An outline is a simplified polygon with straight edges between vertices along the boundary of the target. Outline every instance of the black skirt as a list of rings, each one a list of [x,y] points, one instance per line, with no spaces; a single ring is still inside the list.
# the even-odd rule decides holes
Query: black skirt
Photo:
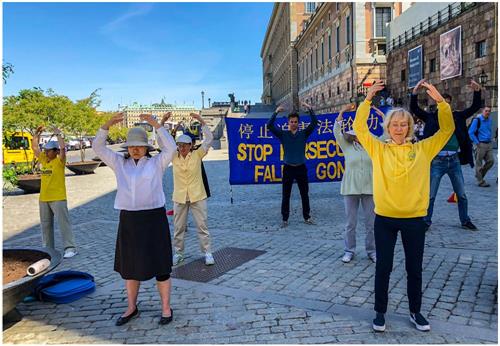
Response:
[[[170,274],[172,266],[172,252],[171,241],[168,222],[165,207],[155,209],[136,211],[129,211],[121,210],[120,215],[116,245],[114,268],[125,280],[134,280],[145,281],[157,276]]]

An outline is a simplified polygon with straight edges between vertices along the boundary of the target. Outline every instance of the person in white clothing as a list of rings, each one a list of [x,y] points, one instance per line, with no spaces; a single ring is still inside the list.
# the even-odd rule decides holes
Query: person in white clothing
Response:
[[[178,151],[174,156],[172,160],[174,183],[174,189],[172,197],[174,204],[174,243],[175,253],[173,259],[173,266],[177,265],[184,260],[184,237],[187,224],[188,212],[191,211],[197,226],[200,248],[205,257],[205,265],[213,265],[215,261],[211,252],[211,240],[207,225],[207,194],[203,182],[201,165],[203,157],[207,154],[213,140],[213,135],[203,119],[199,114],[191,113],[191,116],[199,122],[202,126],[203,142],[197,149],[193,149],[193,145],[191,137],[187,135],[182,135],[177,138]]]
[[[366,152],[358,140],[353,130],[347,131],[342,134],[341,127],[343,120],[343,114],[347,111],[354,111],[356,108],[354,104],[348,104],[342,108],[338,116],[334,125],[334,133],[336,140],[343,152],[345,160],[345,170],[341,184],[341,193],[344,197],[345,211],[347,220],[345,228],[344,239],[344,254],[341,260],[345,263],[349,263],[354,257],[356,248],[356,229],[358,218],[358,210],[360,203],[363,210],[366,233],[365,242],[365,249],[370,260],[376,263],[376,254],[374,234],[374,221],[375,217],[374,208],[372,182],[372,164],[370,159]],[[376,108],[377,113],[383,113]]]
[[[120,213],[115,255],[114,270],[118,272],[126,282],[128,307],[124,314],[115,322],[117,326],[123,325],[138,315],[137,300],[140,282],[156,278],[162,304],[162,313],[158,322],[163,325],[170,323],[173,318],[173,312],[170,306],[172,255],[169,227],[165,209],[165,197],[162,184],[164,171],[172,160],[176,147],[173,137],[149,114],[140,114],[140,119],[147,122],[157,130],[159,145],[161,149],[161,153],[153,157],[149,156],[149,150],[153,149],[148,140],[146,131],[139,127],[133,128],[128,131],[127,140],[123,145],[128,151],[124,156],[106,147],[105,143],[110,126],[123,122],[123,115],[119,113],[113,117],[100,128],[93,143],[93,148],[96,154],[114,171],[117,182],[117,191],[114,206]]]

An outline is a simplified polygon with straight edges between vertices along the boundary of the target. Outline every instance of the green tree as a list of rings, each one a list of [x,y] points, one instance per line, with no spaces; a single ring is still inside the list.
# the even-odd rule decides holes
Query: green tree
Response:
[[[86,99],[79,100],[72,104],[70,111],[62,118],[60,120],[63,128],[77,137],[80,142],[80,148],[81,162],[85,161],[85,152],[86,148],[82,145],[85,136],[94,136],[103,121],[102,117],[97,114],[96,108],[99,104],[99,96],[97,93],[98,90],[94,90]]]

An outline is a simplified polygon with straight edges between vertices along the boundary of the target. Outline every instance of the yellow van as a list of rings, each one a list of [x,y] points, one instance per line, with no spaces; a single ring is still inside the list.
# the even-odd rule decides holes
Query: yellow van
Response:
[[[33,149],[31,144],[32,140],[32,136],[27,132],[23,132],[20,131],[16,132],[4,132],[4,136],[2,145],[3,159],[3,164],[18,163],[29,163],[33,161],[34,155]]]

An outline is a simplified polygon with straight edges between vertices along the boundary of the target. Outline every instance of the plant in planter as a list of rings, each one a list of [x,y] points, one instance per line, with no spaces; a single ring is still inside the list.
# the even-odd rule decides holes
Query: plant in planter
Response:
[[[87,147],[84,143],[84,137],[88,135],[94,135],[102,121],[100,116],[97,113],[96,108],[99,104],[97,90],[95,90],[87,99],[79,100],[73,104],[71,111],[61,120],[65,129],[77,137],[80,143],[79,149],[81,161],[79,162],[75,162],[67,163],[65,166],[76,174],[85,174],[94,173],[95,169],[100,165],[100,162],[92,160],[86,162],[86,151]]]

